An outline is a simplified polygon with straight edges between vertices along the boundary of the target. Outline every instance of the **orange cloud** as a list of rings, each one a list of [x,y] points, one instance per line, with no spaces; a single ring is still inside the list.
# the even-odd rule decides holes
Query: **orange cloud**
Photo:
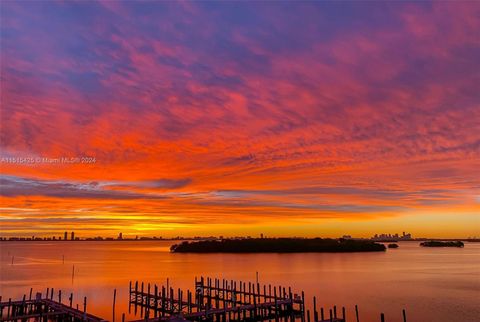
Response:
[[[451,231],[439,230],[442,235],[470,234],[471,216],[479,210],[480,125],[479,66],[479,6],[473,3],[447,4],[382,4],[380,8],[347,4],[341,14],[334,3],[271,5],[244,3],[239,11],[224,3],[213,9],[206,4],[157,3],[144,13],[141,4],[47,4],[37,11],[18,3],[7,3],[2,11],[1,118],[2,234],[59,233],[67,227],[108,234],[120,231],[150,234],[161,232],[169,234],[218,232],[220,226],[233,234],[284,225],[283,233],[300,234],[304,223],[319,224],[337,220],[343,227],[329,229],[330,234],[358,230],[356,223],[369,222],[373,227],[386,220],[410,227],[414,214],[465,214],[460,225]],[[77,160],[73,163],[45,161],[64,158]],[[22,157],[32,161],[20,164]]]

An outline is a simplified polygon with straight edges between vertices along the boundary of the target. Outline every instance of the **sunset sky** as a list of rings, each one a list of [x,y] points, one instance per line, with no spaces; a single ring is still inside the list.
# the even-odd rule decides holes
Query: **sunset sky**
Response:
[[[1,1],[1,192],[0,236],[60,235],[66,230],[75,230],[78,236],[115,236],[121,231],[127,236],[259,235],[280,236],[370,236],[375,233],[411,232],[416,237],[464,237],[480,235],[480,2],[473,2],[142,2],[105,2]],[[76,158],[73,163],[55,162],[55,158]],[[83,157],[95,158],[93,163],[81,163]]]

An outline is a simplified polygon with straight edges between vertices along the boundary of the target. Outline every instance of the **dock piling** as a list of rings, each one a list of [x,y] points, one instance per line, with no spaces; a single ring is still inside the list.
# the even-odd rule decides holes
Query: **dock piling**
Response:
[[[115,313],[116,297],[116,289],[114,289],[113,298],[112,313],[112,321],[114,322],[115,320]]]

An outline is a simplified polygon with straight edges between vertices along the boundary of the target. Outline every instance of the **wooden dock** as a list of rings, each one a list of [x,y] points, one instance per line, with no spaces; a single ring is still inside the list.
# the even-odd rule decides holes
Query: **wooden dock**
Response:
[[[153,285],[138,282],[130,283],[130,311],[133,305],[135,314],[140,310],[141,321],[163,321],[167,318],[184,319],[188,321],[210,321],[214,322],[239,321],[310,321],[310,312],[305,310],[305,300],[304,291],[299,294],[293,293],[290,287],[263,285],[257,283],[215,279],[201,277],[195,280],[194,291],[187,290],[186,292],[180,289],[175,290],[171,287]],[[313,321],[345,322],[345,308],[342,317],[337,317],[336,308],[330,311],[330,318],[325,320],[323,308],[318,315],[315,307]]]
[[[260,285],[257,277],[257,283],[199,277],[195,279],[195,283],[192,290],[173,289],[169,284],[168,279],[166,285],[158,286],[154,284],[139,282],[129,283],[129,304],[128,308],[130,315],[139,316],[130,322],[166,321],[173,322],[195,322],[199,321],[218,322],[263,321],[286,322],[290,321],[309,322],[347,322],[346,311],[343,306],[337,313],[337,307],[317,309],[317,299],[313,296],[313,306],[307,310],[305,306],[305,296],[303,291],[296,293],[289,287],[266,285]],[[0,295],[0,322],[6,321],[37,322],[63,321],[76,322],[104,322],[108,320],[87,313],[87,298],[83,297],[83,307],[73,307],[73,296],[71,292],[67,304],[62,304],[62,292],[58,290],[58,300],[54,300],[54,289],[47,288],[44,296],[39,292],[32,299],[32,288],[28,297],[24,295],[22,300],[3,302]],[[355,315],[348,319],[349,322],[360,322],[358,308],[355,304]],[[114,290],[113,297],[112,318],[115,322],[115,312],[116,290]],[[407,322],[405,309],[403,311],[403,322]],[[381,312],[380,321],[385,322],[385,315]],[[125,312],[120,321],[125,322]]]
[[[31,292],[28,300],[25,295],[23,299],[24,300],[16,301],[0,302],[0,321],[27,321],[33,319],[36,321],[43,321],[45,322],[54,320],[75,322],[79,321],[94,322],[102,322],[106,320],[88,313],[86,311],[86,297],[84,300],[84,310],[82,311],[71,306],[72,301],[70,299],[70,306],[61,303],[53,300],[53,288],[51,298],[48,298],[48,290],[47,295],[44,299],[41,293],[37,293],[34,300],[31,297]]]

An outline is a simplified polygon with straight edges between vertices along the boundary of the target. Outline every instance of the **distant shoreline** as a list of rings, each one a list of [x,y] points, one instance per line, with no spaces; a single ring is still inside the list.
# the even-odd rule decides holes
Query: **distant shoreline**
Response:
[[[206,238],[148,238],[130,239],[126,238],[122,239],[111,238],[97,239],[90,238],[70,240],[56,239],[28,239],[0,239],[0,243],[5,242],[135,242],[158,241],[198,241],[221,240],[232,240],[255,239],[253,238]],[[417,238],[409,240],[381,240],[355,238],[351,240],[364,241],[369,241],[379,243],[413,242],[436,241],[449,241],[476,242],[480,242],[480,239],[458,238]],[[337,239],[335,238],[323,238],[326,239]],[[303,238],[306,239],[312,239],[310,238]]]

